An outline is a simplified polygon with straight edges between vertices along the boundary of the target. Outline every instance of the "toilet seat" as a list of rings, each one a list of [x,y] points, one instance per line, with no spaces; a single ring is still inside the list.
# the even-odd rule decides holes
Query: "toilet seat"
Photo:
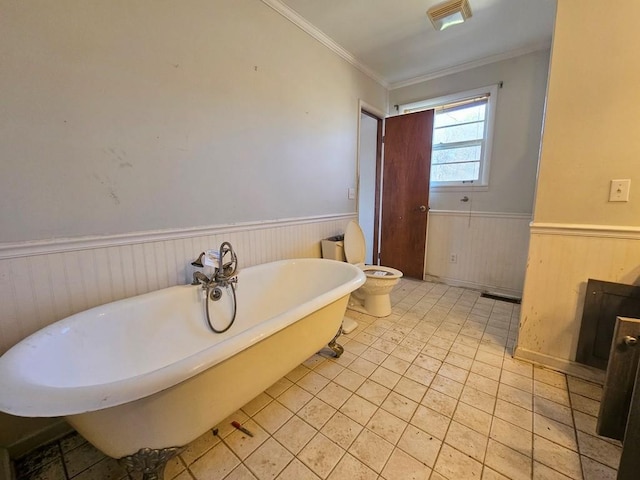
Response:
[[[345,257],[348,262],[361,268],[367,277],[372,278],[399,278],[403,276],[402,272],[394,268],[376,265],[365,265],[364,261],[366,253],[366,244],[364,234],[358,223],[354,221],[350,221],[346,228],[344,238],[344,249]]]

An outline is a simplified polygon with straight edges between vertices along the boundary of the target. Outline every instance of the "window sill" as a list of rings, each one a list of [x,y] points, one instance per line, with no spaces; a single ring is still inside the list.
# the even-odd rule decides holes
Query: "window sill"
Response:
[[[436,186],[430,186],[430,192],[474,192],[489,191],[489,185],[440,185]]]

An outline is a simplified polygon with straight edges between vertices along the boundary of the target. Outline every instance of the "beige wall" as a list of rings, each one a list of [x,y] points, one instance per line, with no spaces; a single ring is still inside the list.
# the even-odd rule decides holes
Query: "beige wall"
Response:
[[[356,212],[355,201],[347,198],[347,188],[356,186],[357,129],[360,99],[380,110],[386,109],[386,90],[259,0],[187,0],[179,2],[112,0],[105,2],[70,0],[17,2],[0,0],[0,167],[0,298],[4,307],[0,320],[2,351],[36,329],[81,309],[185,281],[185,267],[202,248],[216,247],[218,239],[203,235],[194,241],[193,227],[258,222],[241,236],[235,228],[215,230],[234,240],[245,265],[286,257],[319,255],[318,239],[344,230],[320,219]],[[0,445],[14,446],[49,423],[43,420],[27,421],[0,414]],[[106,237],[101,248],[60,251],[58,243],[44,244],[39,253],[29,254],[29,240],[122,234],[126,237]],[[177,239],[186,238],[177,250],[170,246],[174,240],[126,239],[128,233],[171,229]],[[291,231],[276,220],[296,217],[302,221]]]
[[[348,187],[355,187],[358,109],[359,98],[380,109],[386,109],[386,90],[259,0],[189,0],[178,2],[115,0],[100,3],[75,0],[17,2],[0,0],[0,41],[2,108],[0,112],[0,149],[3,169],[0,178],[0,243],[72,236],[106,234],[355,212],[355,201],[347,198]]]
[[[640,284],[640,123],[637,118],[640,101],[640,61],[635,47],[640,41],[637,19],[640,14],[640,4],[636,1],[619,1],[613,9],[609,3],[596,0],[559,0],[551,63],[549,88],[527,272],[525,282],[517,355],[547,363],[570,366],[575,357],[587,280],[591,278],[629,284]],[[631,194],[629,203],[608,203],[610,179],[631,178]]]

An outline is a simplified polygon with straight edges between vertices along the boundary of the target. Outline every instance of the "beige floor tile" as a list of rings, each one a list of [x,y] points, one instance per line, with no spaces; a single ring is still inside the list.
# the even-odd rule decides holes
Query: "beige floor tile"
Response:
[[[410,422],[413,425],[430,434],[440,439],[444,439],[451,420],[450,418],[426,407],[419,405],[416,411]]]
[[[283,425],[273,436],[280,443],[291,452],[295,455],[312,439],[318,431],[302,420],[301,418],[294,416]]]
[[[303,365],[299,365],[299,366],[290,371],[289,373],[285,375],[286,378],[295,383],[311,371],[309,368]]]
[[[579,455],[575,452],[550,441],[537,435],[534,435],[534,449],[533,456],[534,460],[539,462],[573,479],[580,480],[582,476]]]
[[[496,397],[467,386],[465,386],[460,397],[460,402],[466,403],[486,412],[490,414],[493,414],[496,401]]]
[[[616,470],[596,461],[584,456],[581,456],[584,480],[616,480],[617,476],[617,472]]]
[[[224,439],[225,444],[241,459],[245,459],[256,449],[269,438],[269,434],[251,419],[241,424],[252,433],[253,437],[250,436],[238,430],[235,431]],[[183,459],[187,460],[183,454]]]
[[[340,409],[340,411],[361,425],[366,425],[378,407],[374,404],[357,395],[352,395],[343,405]]]
[[[460,383],[438,374],[436,375],[431,383],[430,388],[434,389],[438,391],[454,398],[458,399],[462,393],[465,384]]]
[[[568,385],[569,391],[594,400],[600,401],[602,396],[603,386],[599,385],[576,378],[571,376],[567,376]]]
[[[434,389],[429,389],[422,399],[421,404],[448,417],[452,417],[458,402],[457,400]]]
[[[488,443],[485,461],[485,465],[514,480],[530,480],[532,469],[532,462],[531,457],[522,454],[494,440],[490,439]]]
[[[457,382],[463,384],[465,383],[469,373],[469,370],[463,369],[451,364],[444,363],[438,371],[438,375],[448,378]]]
[[[425,352],[421,353],[414,359],[413,364],[417,366],[433,372],[437,372],[442,366],[442,361],[433,357],[429,355],[429,347],[427,346]]]
[[[445,443],[466,454],[479,462],[483,462],[488,441],[488,437],[457,422],[453,421],[450,425],[445,438]]]
[[[494,381],[499,381],[501,373],[502,370],[498,367],[494,366],[478,361],[474,360],[471,367],[471,372],[476,373],[480,375],[488,378]]]
[[[534,392],[533,391],[533,383],[532,379],[518,374],[503,370],[500,380],[500,382],[530,393]]]
[[[393,390],[398,393],[416,402],[420,402],[427,390],[426,386],[420,383],[410,379],[403,376],[396,385]]]
[[[317,398],[314,398],[296,413],[314,428],[319,429],[333,416],[336,411],[336,409]]]
[[[577,435],[581,454],[606,465],[617,469],[620,462],[622,448],[618,446],[596,437],[586,434],[578,430]]]
[[[326,478],[340,460],[346,451],[323,435],[319,433],[304,448],[296,457],[300,460],[315,473],[322,478]]]
[[[188,467],[198,480],[221,480],[230,473],[240,464],[240,460],[236,457],[226,445],[219,443]]]
[[[64,458],[65,467],[69,476],[74,476],[86,469],[96,464],[105,458],[104,454],[96,449],[94,446],[88,443],[84,443],[79,446],[65,453]],[[56,448],[56,453],[58,452]],[[44,461],[42,463],[44,466]]]
[[[356,394],[376,405],[381,405],[391,391],[391,390],[373,381],[368,379],[360,386],[356,392]]]
[[[496,417],[494,418],[492,423],[490,437],[494,440],[508,446],[513,449],[527,456],[532,456],[532,436],[531,431],[526,430],[508,422]]]
[[[366,378],[371,375],[378,365],[375,363],[360,357],[353,361],[349,366],[348,369]]]
[[[265,391],[270,397],[276,398],[284,392],[294,384],[291,381],[285,377],[283,377],[276,382],[270,387]]]
[[[572,412],[571,408],[546,399],[541,397],[535,396],[534,399],[534,413],[547,417],[570,426],[573,426]]]
[[[395,343],[382,338],[377,339],[372,345],[372,347],[382,351],[388,354],[389,354],[396,348],[397,344]]]
[[[267,405],[274,399],[265,393],[261,393],[249,402],[242,407],[242,411],[250,417],[254,415],[263,408]],[[310,371],[305,366],[303,370]]]
[[[400,449],[396,448],[392,453],[382,472],[382,478],[389,480],[429,480],[432,470]]]
[[[534,433],[553,442],[575,451],[578,451],[576,438],[574,428],[546,417],[534,413]]]
[[[501,399],[497,399],[494,415],[499,418],[526,430],[530,432],[533,430],[533,414],[531,411]]]
[[[466,480],[480,479],[482,471],[482,464],[463,453],[448,445],[444,444],[438,457],[434,470],[449,479],[468,479]]]
[[[485,363],[492,366],[502,368],[503,356],[497,355],[480,350],[483,346],[481,345],[476,355],[475,360]]]
[[[555,387],[539,381],[534,381],[534,394],[536,395],[560,404],[566,406],[572,406],[569,402],[569,395],[567,390]]]
[[[321,478],[314,474],[310,469],[297,459],[294,459],[280,474],[277,478],[277,480],[318,480]]]
[[[347,451],[377,473],[381,472],[393,449],[393,445],[379,436],[365,428]]]
[[[500,384],[498,391],[498,399],[500,399],[531,411],[533,410],[533,395],[531,394],[511,386],[504,384]]]
[[[366,427],[370,430],[394,445],[397,443],[408,424],[407,422],[382,409],[378,409],[367,424]]]
[[[297,381],[297,385],[299,386],[311,394],[315,395],[325,387],[329,383],[329,379],[315,372],[312,371]],[[344,373],[343,371],[338,377]]]
[[[414,364],[412,364],[407,370],[404,375],[404,377],[415,381],[427,387],[431,384],[436,374],[433,372],[425,369]]]
[[[347,400],[352,394],[349,390],[333,382],[329,382],[317,395],[317,397],[325,402],[335,408],[340,408]]]
[[[358,480],[376,480],[378,477],[377,473],[368,467],[363,463],[348,453],[346,453],[328,477],[328,480],[341,480],[345,479]]]
[[[396,347],[391,353],[391,357],[392,356],[411,363],[416,358],[419,352],[409,346],[404,346],[401,341],[401,344]]]
[[[428,344],[427,342],[421,352],[441,362],[443,362],[449,352],[449,348],[442,348],[436,345],[437,342],[433,342],[430,338]]]
[[[360,355],[369,347],[365,344],[358,341],[354,339],[344,344],[345,350],[349,352],[359,356]]]
[[[474,372],[471,372],[468,377],[465,385],[495,397],[497,394],[499,383],[496,381]]]
[[[357,390],[367,378],[359,374],[346,369],[337,376],[335,377],[334,382],[349,390],[353,392]]]
[[[533,473],[532,480],[571,480],[570,478],[563,474],[545,465],[538,462],[534,462],[533,467]]]
[[[379,367],[370,375],[369,379],[374,381],[384,386],[389,388],[393,388],[397,384],[401,377],[400,375],[387,369],[383,367]]]
[[[434,465],[442,444],[442,442],[435,437],[409,424],[400,439],[397,446],[405,452],[425,465],[432,467]]]
[[[379,366],[389,355],[385,353],[370,346],[361,356],[361,358],[365,359]]]
[[[247,467],[241,464],[233,470],[231,474],[226,477],[225,476],[225,480],[257,480],[256,478]],[[193,478],[188,474],[182,479],[178,478],[174,480],[190,480]]]
[[[566,375],[546,368],[536,366],[534,369],[534,379],[536,380],[567,391],[567,379]]]
[[[383,367],[396,373],[401,375],[405,373],[408,368],[411,364],[410,362],[401,359],[392,355],[391,355],[380,365]]]
[[[469,371],[473,363],[473,359],[469,357],[450,351],[444,361],[446,363],[451,364],[455,366],[463,369]]]
[[[489,436],[492,419],[492,416],[489,414],[472,406],[462,403],[458,403],[453,418],[456,421],[486,436]]]
[[[344,449],[348,449],[364,427],[340,412],[337,412],[324,426],[321,431],[324,435]]]
[[[268,479],[274,479],[289,463],[293,459],[293,455],[275,440],[270,438],[245,460],[245,464],[259,480]]]
[[[284,406],[275,400],[257,413],[253,418],[261,427],[271,434],[273,434],[293,416],[293,413]]]
[[[598,416],[600,406],[600,402],[571,392],[570,396],[573,409],[593,416]]]
[[[392,391],[381,405],[381,408],[406,421],[409,421],[413,415],[418,405],[417,403],[393,391]]]
[[[334,362],[330,361],[327,361],[317,367],[314,371],[319,374],[331,380],[333,379],[344,370],[344,367]]]
[[[503,475],[488,467],[484,466],[482,476],[482,480],[510,480],[509,478]]]
[[[188,465],[195,461],[199,457],[219,443],[221,440],[219,436],[213,435],[211,431],[207,432],[188,444],[184,450],[180,454],[180,456],[184,461]],[[230,427],[230,433],[236,432],[235,428],[229,425]],[[244,420],[240,422],[244,424]]]

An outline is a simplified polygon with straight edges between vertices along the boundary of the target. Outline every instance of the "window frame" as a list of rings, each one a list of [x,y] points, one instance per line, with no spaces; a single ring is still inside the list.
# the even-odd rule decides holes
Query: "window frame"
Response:
[[[493,139],[495,127],[495,115],[499,84],[494,84],[486,86],[438,97],[427,99],[398,106],[399,115],[432,109],[444,105],[488,94],[487,109],[485,115],[485,134],[480,163],[478,180],[470,181],[436,181],[430,180],[430,190],[435,191],[476,190],[488,190],[490,166],[493,147]]]

